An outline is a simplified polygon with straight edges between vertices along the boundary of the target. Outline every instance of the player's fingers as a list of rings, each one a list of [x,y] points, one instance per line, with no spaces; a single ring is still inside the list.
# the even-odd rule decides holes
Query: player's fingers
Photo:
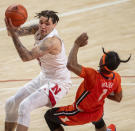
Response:
[[[11,18],[8,19],[9,23],[9,25],[11,28],[15,28],[14,27],[12,23]]]
[[[87,39],[86,41],[83,42],[85,46],[86,45],[88,44],[88,43]]]
[[[87,34],[86,32],[85,32],[84,32],[81,34],[83,37],[88,35]]]
[[[84,33],[84,39],[87,40],[88,38],[88,37],[87,33]]]
[[[9,19],[5,18],[5,22],[7,30],[7,31],[8,36],[12,36],[11,35],[10,31],[13,29],[11,19]]]
[[[8,21],[6,17],[4,19],[7,31],[8,36],[11,36],[10,32],[7,30],[9,30]]]
[[[87,33],[83,33],[80,35],[80,39],[84,40],[88,40],[88,36]]]
[[[79,36],[78,37],[75,41],[75,43],[79,45],[80,46],[85,46],[87,43],[88,37],[87,33],[83,33]]]
[[[10,27],[14,30],[15,30],[19,27],[15,27],[12,22],[10,18],[9,17],[9,21]]]
[[[11,19],[9,17],[8,21],[9,19],[9,23],[12,28],[13,26]]]
[[[5,20],[5,25],[8,26],[8,21],[6,17],[5,16],[4,22]]]
[[[8,36],[11,36],[11,33],[8,31],[7,30]]]

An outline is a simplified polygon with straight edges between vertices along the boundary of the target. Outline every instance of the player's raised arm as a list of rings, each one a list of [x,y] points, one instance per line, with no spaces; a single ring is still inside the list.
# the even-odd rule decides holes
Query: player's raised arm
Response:
[[[78,50],[80,47],[87,45],[88,41],[88,37],[86,33],[82,33],[75,41],[73,46],[70,52],[68,59],[67,68],[73,72],[78,75],[80,75],[82,67],[80,64],[78,64],[77,56]]]
[[[51,37],[44,40],[43,42],[36,46],[31,50],[30,51],[25,47],[23,45],[19,39],[16,33],[15,31],[14,33],[14,29],[13,29],[11,20],[9,18],[9,22],[7,24],[7,28],[11,36],[17,51],[19,55],[24,62],[27,61],[34,60],[32,59],[37,59],[37,58],[42,56],[46,54],[47,53],[51,52],[53,49],[53,52],[57,52],[56,53],[60,51],[58,50],[62,48],[59,48],[59,44],[60,46],[61,44],[60,40],[56,37]]]
[[[18,36],[22,36],[31,35],[35,34],[38,30],[39,29],[38,24],[35,24],[31,25],[24,27],[19,28],[15,30]]]
[[[10,18],[12,22],[12,28],[17,35],[20,36],[24,36],[34,34],[37,32],[38,28],[38,24],[34,24],[29,26],[23,27],[20,26],[22,25],[26,22],[28,15],[26,8],[22,5],[18,4],[13,4],[15,5],[11,5],[6,9],[5,14],[5,23],[7,28],[7,22]],[[8,33],[8,35],[11,36],[11,35],[7,29]]]
[[[39,29],[38,24],[35,24],[24,27],[16,27],[11,23],[12,24],[12,28],[17,35],[20,36],[24,36],[31,35],[35,34],[38,30]],[[8,24],[8,21],[6,17],[5,19],[5,22],[7,30],[9,36],[11,36],[11,35],[8,30],[8,26],[7,28]]]

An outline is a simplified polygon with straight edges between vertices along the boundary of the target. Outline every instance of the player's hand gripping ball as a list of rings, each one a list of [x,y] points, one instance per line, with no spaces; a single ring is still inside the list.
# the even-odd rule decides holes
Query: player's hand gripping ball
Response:
[[[5,17],[6,15],[7,20],[11,19],[12,23],[15,27],[18,27],[26,22],[28,16],[26,8],[22,5],[18,4],[14,5],[11,5],[7,8],[5,12]]]

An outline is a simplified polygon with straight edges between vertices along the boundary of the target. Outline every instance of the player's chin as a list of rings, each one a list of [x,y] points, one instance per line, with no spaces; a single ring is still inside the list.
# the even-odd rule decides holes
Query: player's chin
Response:
[[[43,31],[40,32],[42,37],[45,37],[47,34],[47,32]]]

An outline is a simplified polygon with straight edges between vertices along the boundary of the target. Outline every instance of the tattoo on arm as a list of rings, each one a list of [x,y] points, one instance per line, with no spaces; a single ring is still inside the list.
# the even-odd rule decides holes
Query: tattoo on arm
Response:
[[[19,55],[23,61],[26,61],[34,59],[33,58],[33,57],[30,51],[29,51],[22,45],[21,41],[20,41],[15,33],[12,33],[12,39],[14,43],[16,49]]]
[[[36,25],[26,26],[28,27],[23,27],[19,29],[16,31],[18,35],[18,36],[22,36],[31,35],[36,33],[39,27],[38,28],[38,24],[34,24]]]
[[[43,51],[47,51],[49,49],[47,45],[46,47],[43,43],[40,47],[40,50]]]
[[[39,47],[40,51],[45,52],[49,51],[50,48],[51,50],[51,48],[54,44],[54,40],[53,42],[52,38],[47,38],[49,39],[45,39],[43,42],[43,44],[42,42],[40,46]]]

